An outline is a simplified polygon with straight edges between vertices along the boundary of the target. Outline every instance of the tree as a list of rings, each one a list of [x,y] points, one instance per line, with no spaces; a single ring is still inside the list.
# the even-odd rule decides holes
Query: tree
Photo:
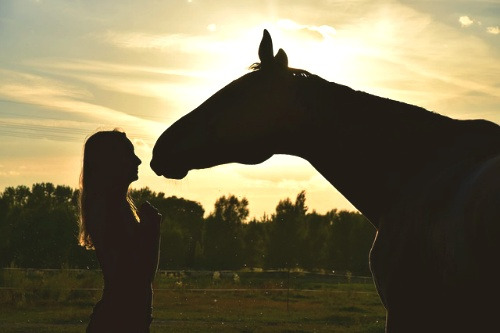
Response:
[[[206,229],[204,245],[205,257],[205,262],[208,267],[215,269],[235,269],[240,268],[244,265],[243,247],[244,249],[243,240],[242,226],[249,214],[248,205],[248,201],[245,197],[240,200],[235,195],[229,195],[228,197],[224,196],[220,197],[216,202],[214,206],[214,211],[206,218]]]
[[[276,208],[276,213],[272,218],[272,223],[269,246],[268,266],[276,268],[289,268],[298,266],[302,259],[303,249],[305,237],[305,220],[307,209],[305,205],[305,190],[298,194],[294,204],[288,198],[279,202]]]
[[[204,208],[197,202],[191,201],[173,196],[165,199],[161,199],[158,203],[152,202],[159,210],[163,217],[161,232],[162,242],[160,252],[160,268],[199,268],[202,264],[201,254],[197,249],[201,248],[203,231],[203,222]]]
[[[356,272],[360,274],[369,274],[368,260],[368,256],[375,234],[375,230],[365,217],[359,213],[333,210],[326,214],[330,218],[331,230],[330,247],[331,265],[335,270]]]
[[[80,261],[83,252],[79,252],[76,240],[76,235],[78,231],[77,220],[77,208],[74,191],[69,186],[55,186],[50,183],[37,183],[32,186],[31,190],[23,186],[6,189],[1,198],[8,210],[5,217],[8,221],[7,227],[3,231],[10,235],[6,253],[2,260],[3,265],[12,264],[23,267],[50,268],[56,268],[73,265],[75,261]],[[84,256],[88,260],[88,256]]]
[[[350,267],[353,272],[357,272],[358,274],[369,275],[371,272],[369,266],[369,253],[374,240],[376,231],[372,224],[362,215],[359,213],[350,212],[352,226],[349,238],[349,243],[351,247],[350,251],[351,255],[351,260]]]
[[[259,221],[254,219],[247,224],[243,225],[244,255],[243,263],[245,267],[256,268],[261,268],[265,267],[267,255],[267,251],[269,240],[269,232],[270,220],[265,216]]]
[[[156,193],[146,187],[141,189],[131,191],[131,196],[138,207],[145,201],[149,201],[153,206],[157,208],[162,216],[160,253],[159,266],[162,269],[172,269],[201,267],[202,261],[201,254],[199,250],[202,242],[203,222],[204,209],[199,203],[174,196],[166,198],[163,192]]]
[[[246,223],[249,215],[248,200],[231,195],[219,198],[215,203],[213,212],[204,220],[204,208],[197,202],[175,197],[167,197],[161,192],[157,193],[146,187],[129,192],[138,207],[147,200],[162,213],[160,268],[167,269],[202,268],[219,269],[238,269],[242,267],[261,267],[284,268],[300,267],[311,270],[321,268],[352,272],[358,274],[369,274],[368,255],[375,233],[371,224],[359,213],[333,210],[324,215],[315,212],[307,213],[305,191],[299,192],[294,203],[288,198],[279,202],[274,215]],[[98,268],[95,253],[78,246],[77,240],[78,226],[78,203],[79,191],[69,187],[47,183],[36,183],[30,188],[26,186],[7,187],[0,194],[0,265],[38,268],[83,267]]]
[[[326,268],[330,267],[328,251],[330,236],[330,228],[329,219],[325,216],[314,212],[307,215],[306,220],[307,229],[301,265],[303,268],[311,270],[313,269]]]

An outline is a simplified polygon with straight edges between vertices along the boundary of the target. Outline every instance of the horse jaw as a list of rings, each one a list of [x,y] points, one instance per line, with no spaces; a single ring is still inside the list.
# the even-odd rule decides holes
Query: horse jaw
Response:
[[[228,150],[218,148],[214,150],[190,150],[189,153],[185,152],[175,151],[176,145],[170,145],[166,150],[153,149],[153,158],[150,163],[151,168],[158,176],[162,176],[166,178],[179,180],[185,178],[190,170],[201,170],[225,164],[234,163],[249,165],[256,165],[264,162],[274,155],[272,152],[262,152],[258,150],[248,149],[242,150],[240,154],[234,155],[230,159],[224,154],[220,153]],[[232,146],[228,151],[235,151]]]
[[[158,176],[162,176],[169,179],[180,180],[186,177],[189,171],[183,171],[167,169],[167,170],[162,171],[161,173],[155,172]]]

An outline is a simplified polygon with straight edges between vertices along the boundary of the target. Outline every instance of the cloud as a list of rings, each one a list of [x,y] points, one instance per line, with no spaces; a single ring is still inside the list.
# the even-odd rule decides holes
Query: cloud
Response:
[[[473,19],[472,21],[468,16],[461,16],[459,19],[460,24],[461,22],[462,27],[468,27],[474,23]]]
[[[292,20],[288,19],[281,19],[276,23],[277,27],[284,30],[301,31],[306,31],[316,33],[320,35],[323,39],[327,39],[333,37],[337,33],[336,29],[331,26],[327,25],[306,25],[300,24]]]
[[[91,96],[88,91],[77,89],[61,82],[54,80],[45,78],[41,76],[32,74],[8,70],[4,70],[0,69],[0,73],[3,77],[0,83],[0,97],[1,95],[15,99],[30,102],[41,102],[41,99],[50,97],[63,99],[66,98],[83,99]]]
[[[16,171],[11,170],[9,171],[0,171],[0,176],[3,177],[8,177],[19,176],[20,174],[20,173]]]
[[[274,155],[272,158],[258,165],[246,166],[248,165],[239,165],[236,172],[245,179],[252,181],[261,181],[270,182],[282,186],[286,186],[292,183],[296,184],[298,183],[303,184],[310,183],[317,173],[308,162],[298,157],[287,155]]]
[[[199,71],[189,69],[157,67],[140,65],[120,64],[121,63],[79,59],[66,60],[62,61],[57,59],[37,59],[37,62],[26,62],[27,65],[34,66],[43,66],[44,69],[54,69],[61,70],[65,72],[76,72],[80,75],[82,73],[104,74],[109,75],[126,74],[130,76],[139,77],[164,75],[194,78],[199,78],[207,75],[206,73]]]
[[[256,180],[261,180],[268,181],[274,183],[279,183],[287,181],[305,182],[310,181],[314,174],[307,169],[292,168],[285,166],[278,168],[259,169],[255,168],[247,170],[247,169],[238,170],[238,173],[242,176],[247,179]]]
[[[55,140],[72,141],[84,138],[85,134],[94,131],[96,127],[120,127],[126,129],[127,133],[131,133],[148,141],[152,141],[155,132],[161,132],[163,125],[98,104],[92,93],[67,81],[61,81],[37,75],[21,72],[0,70],[2,77],[0,84],[0,97],[10,103],[31,105],[57,114],[58,120],[46,115],[43,111],[38,112],[34,119],[28,120],[27,116],[17,115],[15,119],[3,116],[0,125],[12,136],[18,136],[24,133],[32,137],[41,137]]]
[[[0,130],[3,135],[20,138],[43,139],[48,139],[58,141],[72,141],[81,142],[90,132],[94,130],[95,125],[88,123],[84,123],[80,121],[60,120],[49,118],[45,119],[41,118],[20,118],[17,116],[12,118],[8,118],[2,117],[0,121]]]
[[[489,26],[491,27],[487,27],[486,31],[491,34],[497,35],[500,34],[500,26]]]
[[[212,23],[211,25],[210,23],[207,27],[207,30],[211,32],[215,32],[217,29],[217,28],[216,24]]]
[[[183,102],[196,100],[195,96],[200,95],[203,89],[193,89],[193,87],[199,87],[208,82],[213,82],[215,77],[219,78],[221,73],[214,73],[212,69],[195,70],[181,68],[137,65],[99,61],[91,61],[82,59],[62,60],[55,58],[24,62],[39,72],[47,73],[79,86],[92,87],[92,91],[97,95],[93,100],[97,104],[101,102],[109,107],[123,111],[131,115],[136,114],[139,109],[141,118],[164,121],[176,113],[183,112],[193,106]],[[169,106],[169,117],[157,114],[165,105]],[[120,97],[114,100],[101,98],[110,93]]]
[[[140,32],[124,32],[108,31],[99,38],[110,44],[121,48],[144,49],[154,49],[162,51],[171,51],[200,54],[207,53],[215,54],[224,53],[231,44],[216,38],[209,35],[205,35],[171,34],[155,34]],[[216,29],[216,25],[208,25],[207,30]]]
[[[152,151],[153,148],[151,144],[140,138],[132,138],[132,141],[135,147],[142,149],[149,152]]]

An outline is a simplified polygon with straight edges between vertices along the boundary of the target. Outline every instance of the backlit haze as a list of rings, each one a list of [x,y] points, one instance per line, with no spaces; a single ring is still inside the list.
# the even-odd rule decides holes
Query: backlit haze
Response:
[[[273,214],[279,201],[288,197],[293,200],[301,190],[305,190],[308,209],[323,213],[334,208],[355,210],[308,162],[295,157],[277,156],[258,166],[228,165],[191,172],[184,180],[175,181],[156,176],[149,167],[152,148],[157,137],[171,124],[228,83],[248,72],[248,66],[258,60],[257,51],[264,27],[270,31],[276,51],[281,47],[287,52],[290,66],[305,69],[326,79],[366,92],[416,105],[459,119],[485,118],[500,124],[500,1],[477,1],[443,0],[437,1],[379,0],[228,1],[185,0],[181,1],[102,1],[0,0],[0,192],[6,187],[44,182],[77,187],[84,139],[98,129],[122,128],[132,140],[143,163],[139,169],[140,180],[132,185],[136,188],[144,187],[200,202],[208,213],[212,210],[216,199],[223,195],[232,194],[249,199],[250,216],[260,218],[264,213]],[[325,145],[325,154],[343,159]]]

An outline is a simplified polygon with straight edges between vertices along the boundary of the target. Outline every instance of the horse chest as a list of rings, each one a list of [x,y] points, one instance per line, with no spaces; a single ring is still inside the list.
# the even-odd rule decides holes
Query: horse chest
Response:
[[[391,225],[380,225],[370,253],[370,266],[376,286],[383,303],[387,308],[391,298],[391,289],[394,290],[396,286],[411,285],[416,280],[421,280],[415,276],[422,274],[424,268],[423,263],[425,260],[420,256],[421,246],[415,248],[415,244],[422,243],[422,235],[417,235],[411,232],[411,228],[407,226],[404,228],[395,228]]]
[[[370,265],[376,286],[384,305],[388,308],[395,298],[399,302],[399,295],[414,288],[414,297],[425,299],[453,294],[473,283],[481,283],[477,272],[484,269],[481,265],[495,259],[500,254],[498,242],[494,239],[500,231],[500,179],[500,156],[482,165],[464,179],[454,192],[444,200],[435,204],[428,200],[415,200],[419,203],[398,211],[402,214],[395,214],[381,221],[370,255]]]

